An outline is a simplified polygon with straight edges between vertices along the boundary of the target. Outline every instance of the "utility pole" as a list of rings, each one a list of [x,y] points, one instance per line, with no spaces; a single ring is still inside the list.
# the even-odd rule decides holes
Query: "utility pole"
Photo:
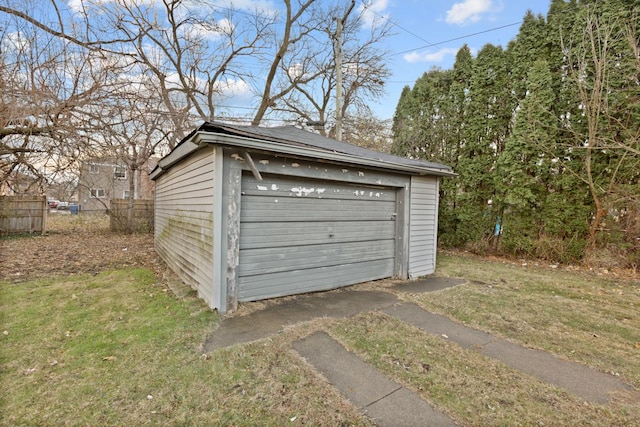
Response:
[[[342,50],[342,30],[348,16],[351,12],[355,5],[355,0],[352,0],[351,4],[342,19],[337,19],[336,42],[335,54],[336,78],[336,138],[338,141],[342,141],[342,124],[343,120],[342,109],[342,61],[343,57]]]

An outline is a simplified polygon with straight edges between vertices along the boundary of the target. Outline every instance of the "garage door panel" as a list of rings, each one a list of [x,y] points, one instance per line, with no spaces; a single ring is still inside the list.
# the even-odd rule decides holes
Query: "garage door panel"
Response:
[[[374,199],[384,201],[395,201],[395,190],[383,187],[359,185],[360,186],[346,186],[340,182],[310,181],[291,182],[288,178],[271,175],[265,175],[261,181],[257,181],[253,176],[249,176],[243,177],[243,183],[242,194],[246,196],[260,196],[301,198],[308,199],[312,198],[327,199],[354,200],[363,200]]]
[[[339,243],[300,246],[272,249],[255,249],[241,251],[240,255],[243,261],[239,268],[239,276],[245,277],[251,275],[314,268],[324,266],[334,266],[359,262],[389,259],[393,259],[395,250],[395,240],[379,241],[373,241],[357,242],[347,245]]]
[[[240,250],[260,248],[273,248],[290,246],[292,241],[307,245],[330,243],[337,243],[370,241],[373,235],[376,239],[386,240],[395,239],[395,223],[387,220],[367,221],[365,225],[360,221],[332,221],[310,222],[272,222],[267,225],[256,222],[243,224],[243,232],[240,237]]]
[[[240,210],[240,260],[237,272],[239,300],[247,301],[334,288],[371,280],[393,276],[396,251],[396,189],[387,187],[375,187],[264,174],[262,181],[256,181],[252,175],[244,174],[242,180],[242,190]]]
[[[245,222],[296,221],[342,221],[346,220],[357,221],[390,220],[396,210],[395,202],[383,201],[348,200],[283,198],[275,199],[270,197],[252,196],[242,196],[241,221]]]
[[[284,296],[293,294],[327,290],[378,279],[385,277],[389,270],[393,268],[394,260],[388,260],[364,262],[330,267],[321,267],[313,269],[298,270],[247,277],[240,288],[238,297],[240,301],[249,301]],[[296,283],[293,289],[291,283]]]

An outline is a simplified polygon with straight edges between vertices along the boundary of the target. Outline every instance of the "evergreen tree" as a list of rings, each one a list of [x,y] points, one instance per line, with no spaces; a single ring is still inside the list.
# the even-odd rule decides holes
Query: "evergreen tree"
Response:
[[[469,87],[469,118],[462,132],[464,144],[460,149],[458,168],[460,188],[459,202],[457,207],[458,235],[461,242],[480,242],[484,239],[491,237],[496,220],[500,213],[495,210],[492,205],[495,195],[493,174],[497,157],[503,150],[506,137],[508,136],[513,109],[511,95],[509,88],[506,55],[501,47],[488,44],[479,53],[475,60]]]
[[[452,159],[447,156],[447,143],[449,111],[449,88],[451,80],[452,71],[434,68],[417,80],[412,90],[405,86],[394,117],[393,131],[394,135],[394,143],[393,152],[400,155],[433,161],[447,163]]]
[[[413,98],[412,92],[410,86],[405,86],[402,91],[394,114],[392,128],[393,140],[392,153],[399,156],[412,157],[413,153],[413,147],[415,139],[415,127],[414,120],[415,116]]]
[[[547,61],[543,60],[538,60],[533,63],[526,80],[527,94],[520,104],[520,108],[516,115],[513,131],[507,140],[504,151],[500,155],[498,162],[498,170],[500,178],[501,191],[505,205],[514,210],[525,213],[539,208],[544,200],[549,174],[544,151],[540,149],[541,145],[546,144],[554,139],[554,131],[557,125],[552,109],[554,99],[554,95],[551,89],[551,76]]]
[[[557,261],[574,261],[583,256],[587,242],[592,249],[613,245],[626,250],[629,261],[640,263],[640,221],[634,220],[640,215],[640,59],[640,5],[635,0],[551,0],[547,18],[526,14],[517,37],[504,51],[500,46],[486,45],[473,60],[467,45],[459,50],[453,70],[433,69],[423,75],[412,88],[404,88],[394,119],[394,153],[402,155],[444,162],[452,166],[459,175],[458,179],[445,179],[441,187],[440,238],[447,245],[485,247],[500,217],[504,231],[502,249],[509,253],[537,256]]]
[[[503,236],[504,245],[509,252],[531,255],[535,252],[536,242],[543,233],[545,220],[543,216],[548,190],[553,191],[553,159],[540,148],[554,141],[557,122],[553,114],[553,104],[555,96],[552,89],[552,80],[548,62],[544,60],[536,60],[532,65],[526,77],[526,95],[522,101],[516,115],[512,133],[507,139],[504,150],[499,156],[496,173],[496,204],[502,212]]]
[[[473,59],[469,47],[465,44],[456,54],[451,83],[449,88],[448,131],[446,138],[447,142],[446,147],[447,152],[445,157],[448,163],[456,171],[458,170],[459,160],[462,147],[465,146],[465,126],[469,118],[470,86],[473,69]],[[458,200],[461,194],[460,180],[456,178],[442,180],[440,195],[439,226],[440,241],[446,246],[457,246],[463,241],[458,232],[458,226],[460,222],[458,215]]]
[[[448,163],[451,159],[448,155],[448,142],[450,111],[449,89],[451,82],[452,71],[434,68],[422,76],[416,83],[413,90],[414,101],[421,106],[420,113],[419,137],[421,145],[417,157],[428,160]]]
[[[511,86],[513,90],[513,95],[518,101],[525,97],[528,73],[533,63],[538,60],[549,60],[551,47],[546,38],[548,30],[544,17],[540,15],[536,16],[529,10],[524,18],[518,34],[514,41],[510,42],[507,48],[511,63],[510,72]]]
[[[473,59],[469,48],[466,44],[457,52],[453,70],[452,80],[449,91],[450,104],[449,111],[450,116],[449,119],[450,124],[448,137],[450,154],[447,156],[454,167],[457,167],[459,154],[462,146],[465,146],[464,137],[464,129],[470,113],[469,107],[470,99],[469,93],[470,91],[471,78],[473,73]]]

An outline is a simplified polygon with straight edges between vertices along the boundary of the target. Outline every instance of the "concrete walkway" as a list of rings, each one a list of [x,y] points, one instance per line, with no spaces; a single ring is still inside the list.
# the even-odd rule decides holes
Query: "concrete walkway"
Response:
[[[532,375],[546,382],[556,385],[569,391],[587,401],[595,403],[607,403],[608,395],[611,391],[629,389],[629,387],[614,376],[595,370],[584,365],[559,359],[547,352],[528,348],[493,336],[487,333],[460,324],[440,315],[430,313],[411,303],[402,303],[382,309],[382,311],[401,320],[411,324],[427,332],[456,343],[465,348],[477,351],[487,356],[501,361],[510,367]]]
[[[561,360],[546,352],[527,348],[455,322],[445,317],[428,312],[414,304],[401,301],[392,292],[378,291],[359,291],[348,288],[342,290],[298,296],[245,316],[234,317],[223,320],[216,331],[205,343],[205,351],[265,338],[278,332],[285,326],[324,317],[343,318],[365,311],[379,310],[430,333],[457,343],[461,346],[499,360],[509,366],[537,377],[543,381],[559,386],[590,402],[606,403],[611,392],[632,389],[617,378],[580,364]],[[453,421],[408,390],[395,383],[348,351],[326,334],[319,332],[294,343],[294,349],[321,373],[349,399],[380,425],[454,425]],[[465,283],[460,279],[431,277],[426,280],[400,283],[393,290],[415,293],[436,291]]]
[[[414,393],[389,379],[370,365],[364,362],[354,354],[349,352],[341,345],[324,332],[317,332],[305,338],[294,343],[293,348],[302,356],[334,386],[365,414],[373,419],[377,426],[431,426],[436,427],[457,425],[449,417],[433,408]]]

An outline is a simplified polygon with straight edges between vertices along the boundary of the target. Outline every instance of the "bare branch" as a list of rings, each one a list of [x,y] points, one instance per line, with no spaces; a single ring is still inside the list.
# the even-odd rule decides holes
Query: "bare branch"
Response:
[[[62,24],[60,32],[44,24],[38,20],[21,11],[5,6],[0,5],[0,11],[19,18],[44,31],[49,34],[90,50],[97,51],[103,51],[105,45],[114,45],[131,42],[134,39],[114,39],[96,40],[92,41],[88,40],[82,40],[69,34],[65,33]],[[59,17],[60,17],[57,5],[53,1],[54,8]]]

